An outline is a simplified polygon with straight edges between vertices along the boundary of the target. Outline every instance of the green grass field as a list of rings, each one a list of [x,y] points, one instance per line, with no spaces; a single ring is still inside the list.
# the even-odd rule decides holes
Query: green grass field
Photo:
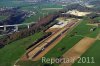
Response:
[[[28,38],[21,39],[13,42],[1,49],[0,50],[0,66],[12,66],[18,58],[19,58],[24,54],[26,50],[25,49],[30,45],[37,39],[41,37],[43,34],[42,32],[38,32],[40,33],[36,33],[35,35],[27,37]]]
[[[75,31],[76,32],[78,33],[75,35],[80,36],[87,37],[85,36],[89,37],[94,38],[98,35],[100,28],[97,27],[95,31],[91,31],[89,30],[95,26],[90,26],[86,24],[89,22],[88,19],[84,19],[80,25],[71,32],[72,35]]]

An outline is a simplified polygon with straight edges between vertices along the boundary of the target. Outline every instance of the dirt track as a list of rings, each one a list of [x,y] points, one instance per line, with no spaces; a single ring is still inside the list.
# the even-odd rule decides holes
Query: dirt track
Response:
[[[68,49],[70,50],[66,52],[66,53],[62,56],[67,59],[67,58],[74,58],[74,62],[75,61],[88,49],[96,40],[97,39],[91,38],[86,37],[81,40],[70,49]],[[73,63],[63,63],[61,64],[59,65],[61,66],[72,66]],[[71,60],[73,59],[69,59]]]

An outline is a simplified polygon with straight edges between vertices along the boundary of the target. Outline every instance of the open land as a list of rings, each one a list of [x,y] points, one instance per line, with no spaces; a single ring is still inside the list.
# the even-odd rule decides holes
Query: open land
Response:
[[[79,19],[67,18],[63,18],[57,18],[58,24],[56,24],[52,26],[45,31],[46,33],[48,32],[52,32],[52,34],[38,43],[34,46],[30,48],[27,50],[25,49],[29,46],[35,41],[44,35],[44,32],[42,31],[37,32],[33,35],[13,42],[9,44],[3,48],[0,49],[0,66],[35,66],[60,66],[58,65],[63,66],[99,66],[100,64],[100,55],[99,51],[100,37],[100,27],[98,27],[97,23],[95,24],[89,24],[89,19],[87,18],[83,18],[83,19],[79,21],[75,21]],[[30,11],[33,9],[32,11],[34,11],[37,13],[34,15],[30,16],[30,18],[27,18],[23,23],[27,22],[25,23],[36,21],[36,22],[41,18],[48,15],[48,14],[52,14],[60,9],[61,9],[61,5],[57,5],[51,4],[53,5],[47,4],[42,4],[40,7],[40,4],[36,4],[34,7],[34,8],[28,4],[25,3],[24,5],[21,5],[21,9],[27,10]],[[62,58],[74,57],[75,62],[73,63],[52,63],[54,64],[46,63],[42,63],[42,57],[51,58]],[[94,59],[94,63],[89,62],[91,63],[84,62],[78,63],[79,59],[80,61],[79,56],[80,58],[87,57],[85,58],[90,57],[90,58],[93,57]],[[77,11],[73,11],[75,12],[70,12],[73,14],[79,16],[83,16],[87,14],[90,14],[90,11],[89,13],[87,12],[85,13]],[[90,31],[90,30],[95,27],[96,27],[96,30],[94,31]],[[26,53],[28,53],[28,57],[26,57]],[[100,20],[100,18],[95,18],[98,20]],[[5,17],[0,17],[1,19]],[[13,4],[9,5],[12,6]],[[28,6],[23,6],[26,5]],[[7,5],[6,3],[5,5]],[[49,43],[50,42],[52,43]]]

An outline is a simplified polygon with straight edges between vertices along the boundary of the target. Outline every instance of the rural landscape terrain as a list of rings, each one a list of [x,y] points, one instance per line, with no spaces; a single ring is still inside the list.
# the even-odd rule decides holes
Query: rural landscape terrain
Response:
[[[100,51],[99,53],[100,47],[100,0],[0,0],[0,66],[100,66]]]

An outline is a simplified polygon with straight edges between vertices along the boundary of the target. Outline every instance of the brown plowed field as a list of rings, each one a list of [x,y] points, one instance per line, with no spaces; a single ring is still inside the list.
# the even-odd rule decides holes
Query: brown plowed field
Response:
[[[70,59],[71,60],[74,59],[75,62],[82,54],[86,52],[86,50],[97,40],[93,38],[84,37],[86,38],[84,38],[81,40],[70,49],[62,56],[66,59]],[[63,63],[59,65],[61,66],[72,66],[73,62],[69,62],[67,63]],[[72,59],[71,59],[69,58],[73,58]]]

